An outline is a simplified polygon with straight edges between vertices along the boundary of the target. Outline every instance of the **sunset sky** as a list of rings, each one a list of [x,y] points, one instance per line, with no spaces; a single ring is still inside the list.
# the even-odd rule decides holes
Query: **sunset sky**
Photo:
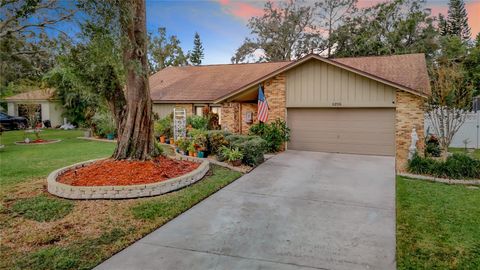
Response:
[[[147,0],[147,27],[149,32],[155,32],[158,27],[163,26],[167,28],[168,34],[173,34],[178,36],[182,43],[182,47],[186,51],[192,48],[193,42],[193,38],[195,31],[199,32],[205,48],[205,58],[202,64],[229,63],[232,56],[237,48],[241,45],[244,38],[249,35],[249,30],[246,26],[247,21],[250,17],[261,15],[263,6],[266,1],[246,1],[218,0],[214,1],[196,0],[182,1],[184,0],[169,1],[157,0],[151,1]],[[466,0],[466,8],[468,13],[469,23],[474,37],[480,30],[480,0]],[[448,9],[448,0],[427,0],[427,7],[431,9],[434,16],[440,13],[446,14]],[[359,0],[359,7],[367,7],[383,1],[379,0]]]

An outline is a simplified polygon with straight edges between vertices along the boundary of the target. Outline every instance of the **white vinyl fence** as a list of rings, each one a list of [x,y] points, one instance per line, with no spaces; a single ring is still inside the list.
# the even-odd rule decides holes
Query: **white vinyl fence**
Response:
[[[453,147],[461,147],[461,148],[465,147],[464,140],[468,138],[467,148],[473,148],[480,149],[480,110],[475,113],[470,113],[468,116],[466,121],[455,135],[450,146]],[[431,123],[427,117],[425,117],[425,132],[429,131],[430,133],[434,134],[434,129],[431,127]]]

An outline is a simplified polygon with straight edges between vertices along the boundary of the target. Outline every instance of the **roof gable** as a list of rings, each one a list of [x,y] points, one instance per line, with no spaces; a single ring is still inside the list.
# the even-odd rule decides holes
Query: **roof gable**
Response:
[[[274,76],[291,69],[307,61],[314,59],[330,64],[402,90],[425,97],[430,95],[430,87],[424,54],[413,54],[386,56],[362,57],[328,59],[314,54],[310,54],[296,61],[246,64],[209,65],[203,66],[169,67],[158,72],[150,77],[150,86],[151,96],[154,102],[164,102],[168,103],[177,102],[219,102],[238,94]]]
[[[50,100],[54,97],[55,93],[55,90],[50,88],[46,88],[48,89],[42,89],[30,91],[22,93],[12,96],[5,98],[5,100],[10,101],[39,101]]]
[[[213,101],[242,87],[247,83],[254,81],[290,63],[291,62],[274,62],[270,63],[244,64],[217,65],[170,67],[164,69],[151,76],[149,80],[151,96],[154,102],[183,101]]]

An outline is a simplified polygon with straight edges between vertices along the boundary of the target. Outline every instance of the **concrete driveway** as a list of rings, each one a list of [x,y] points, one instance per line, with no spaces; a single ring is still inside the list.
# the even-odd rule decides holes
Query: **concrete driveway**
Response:
[[[395,269],[395,185],[393,157],[366,156],[294,151],[288,151],[272,158],[251,172],[202,202],[100,265],[98,269],[269,269],[279,270],[304,269]]]

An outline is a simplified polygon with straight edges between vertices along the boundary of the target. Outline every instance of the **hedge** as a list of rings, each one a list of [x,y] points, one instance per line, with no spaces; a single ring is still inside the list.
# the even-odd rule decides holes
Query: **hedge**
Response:
[[[239,135],[230,135],[225,138],[233,149],[238,147],[242,152],[243,156],[242,162],[247,165],[254,166],[261,164],[264,160],[264,154],[267,149],[267,145],[266,141],[257,136]]]
[[[475,159],[464,154],[454,154],[448,157],[445,161],[428,158],[424,158],[417,155],[412,158],[408,165],[408,170],[412,173],[430,175],[437,177],[457,179],[471,178],[480,179],[480,160]]]

